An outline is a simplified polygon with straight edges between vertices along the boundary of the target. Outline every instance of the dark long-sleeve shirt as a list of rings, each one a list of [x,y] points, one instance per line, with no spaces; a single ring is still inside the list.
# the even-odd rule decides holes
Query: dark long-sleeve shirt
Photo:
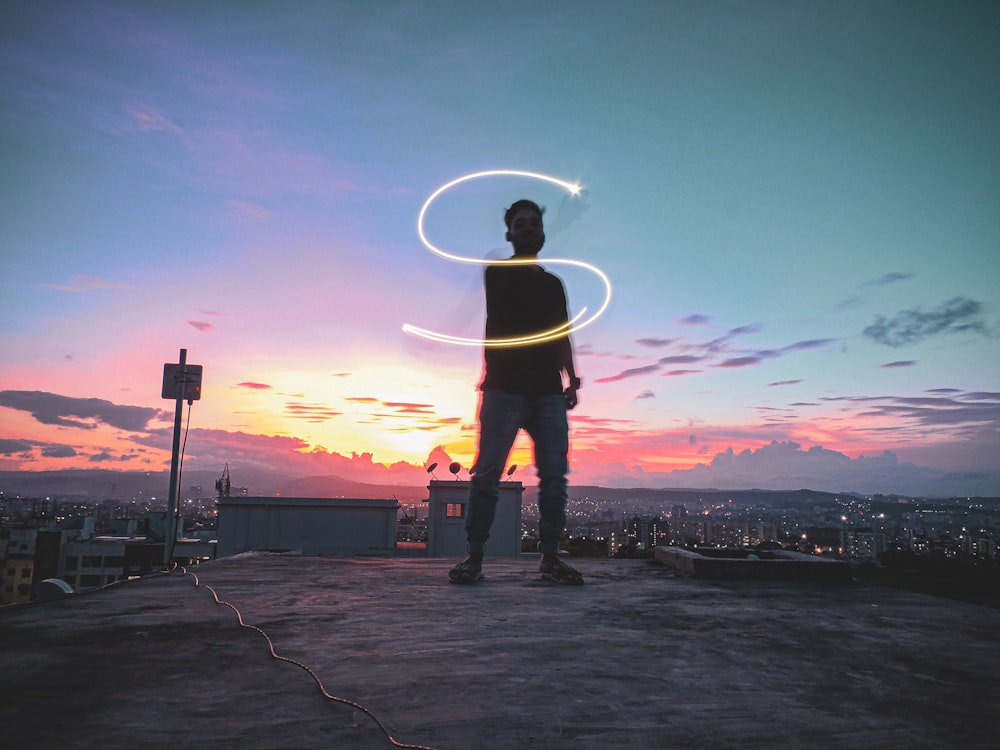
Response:
[[[486,339],[503,339],[533,335],[565,325],[568,320],[566,294],[561,280],[538,265],[494,265],[487,268],[484,275],[486,298]],[[554,340],[511,347],[485,347],[485,376],[480,387],[484,390],[498,390],[525,395],[559,394],[563,392],[562,371],[573,367],[568,337],[563,336]]]

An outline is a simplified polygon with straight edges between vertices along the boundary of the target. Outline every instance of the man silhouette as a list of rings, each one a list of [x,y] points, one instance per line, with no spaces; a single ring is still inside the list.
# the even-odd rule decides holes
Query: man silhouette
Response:
[[[568,410],[576,407],[580,381],[576,374],[571,343],[564,331],[569,326],[566,297],[562,282],[535,262],[544,244],[543,208],[525,198],[514,203],[505,213],[506,240],[512,244],[515,263],[488,265],[484,275],[486,302],[485,367],[479,412],[480,431],[478,453],[472,472],[466,523],[468,558],[448,572],[452,583],[474,583],[481,580],[484,554],[494,517],[502,472],[519,429],[525,429],[532,439],[539,482],[539,549],[542,555],[540,572],[543,579],[559,583],[583,584],[582,575],[558,557],[566,519],[568,457]],[[504,341],[548,333],[554,334],[537,342],[504,345]]]

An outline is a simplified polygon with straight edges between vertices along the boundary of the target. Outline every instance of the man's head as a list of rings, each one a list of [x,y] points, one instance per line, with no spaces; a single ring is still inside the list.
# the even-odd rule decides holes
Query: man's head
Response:
[[[544,245],[545,239],[543,221],[544,209],[534,202],[527,199],[521,199],[512,204],[506,211],[504,215],[504,220],[507,227],[506,240],[510,242],[514,249],[515,256],[536,256]]]

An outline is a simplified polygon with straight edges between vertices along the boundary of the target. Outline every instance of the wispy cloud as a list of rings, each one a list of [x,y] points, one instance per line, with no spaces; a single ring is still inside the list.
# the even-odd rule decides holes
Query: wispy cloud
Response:
[[[341,416],[343,413],[323,404],[313,404],[298,402],[290,402],[285,404],[284,410],[287,417],[304,420],[315,423],[324,422],[335,417]]]
[[[393,409],[400,414],[405,414],[428,415],[434,413],[433,405],[427,404],[403,402],[382,402],[382,405],[387,408]]]
[[[875,341],[894,348],[916,343],[935,335],[945,333],[975,333],[981,335],[987,334],[985,323],[977,319],[982,311],[982,303],[963,297],[956,297],[931,310],[925,310],[921,307],[903,310],[890,317],[878,316],[873,324],[864,329],[863,334]]]
[[[795,385],[800,383],[803,381],[800,379],[793,380],[777,381],[767,384],[767,387],[771,387],[786,386]]]
[[[823,402],[842,402],[864,406],[862,410],[855,415],[860,418],[890,418],[898,426],[891,428],[899,431],[901,422],[908,422],[924,427],[954,427],[977,424],[989,424],[1000,427],[1000,393],[984,392],[971,392],[937,396],[900,397],[894,396],[866,397],[820,397]]]
[[[636,340],[636,343],[641,346],[655,348],[667,346],[674,342],[677,339],[669,338],[664,338],[650,337],[648,338],[641,338]]]
[[[758,365],[766,358],[758,355],[749,355],[738,357],[728,358],[717,364],[710,366],[717,368],[739,368]]]
[[[126,109],[134,124],[139,130],[148,131],[167,131],[180,134],[181,129],[166,116],[155,108],[145,103],[141,103],[127,106]]]
[[[697,314],[691,314],[682,318],[677,321],[677,325],[686,327],[701,326],[707,325],[711,320],[711,316],[695,313]]]
[[[838,341],[840,339],[830,338],[825,338],[799,341],[781,348],[754,351],[744,356],[728,358],[720,363],[712,366],[719,368],[737,368],[757,365],[766,360],[777,358],[792,352],[798,352],[822,348]]]
[[[213,324],[203,321],[199,321],[194,320],[190,321],[187,321],[189,325],[193,327],[197,330],[202,332],[206,332],[214,330],[215,326]]]
[[[675,355],[658,359],[658,363],[662,365],[679,364],[693,364],[702,361],[705,357],[697,355]]]
[[[913,278],[915,274],[902,272],[889,272],[875,279],[864,282],[859,286],[862,288],[877,288]]]
[[[671,355],[658,359],[656,363],[623,370],[615,374],[596,379],[596,383],[608,383],[651,374],[657,372],[670,365],[703,363],[713,368],[734,369],[759,365],[767,360],[784,356],[790,353],[820,349],[840,340],[835,338],[812,339],[799,341],[777,349],[750,350],[733,348],[729,342],[729,336],[725,336],[700,344],[687,344],[682,348],[693,349],[701,353],[695,354]],[[701,371],[692,369],[674,369],[662,374],[671,376],[693,374]],[[738,355],[725,358],[711,365],[711,359],[727,353]]]
[[[614,375],[604,377],[595,379],[594,383],[605,383],[616,382],[630,378],[657,372],[662,368],[659,364],[653,364],[640,367],[627,369]]]
[[[247,381],[243,381],[245,382],[238,383],[236,387],[245,388],[255,390],[260,390],[271,389],[274,387],[268,384]]]
[[[896,361],[887,363],[880,365],[880,368],[890,369],[891,368],[903,368],[915,366],[917,362],[913,360],[905,360],[903,361]]]
[[[858,286],[856,291],[833,307],[838,310],[844,310],[856,308],[863,304],[871,291],[877,289],[913,278],[914,274],[902,272],[889,272],[877,278],[863,282]]]
[[[232,216],[237,222],[248,221],[253,223],[262,224],[268,223],[272,217],[272,212],[268,209],[259,204],[241,200],[234,199],[230,199],[225,202],[231,210]]]

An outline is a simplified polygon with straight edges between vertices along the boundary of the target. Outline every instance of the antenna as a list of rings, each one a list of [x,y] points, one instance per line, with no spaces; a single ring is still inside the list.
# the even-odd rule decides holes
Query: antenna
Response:
[[[462,469],[462,465],[458,462],[452,462],[449,467],[450,472],[455,475],[456,481],[458,481],[458,474]]]
[[[433,480],[437,480],[436,476],[433,473],[437,466],[437,461],[429,465],[426,469],[427,473],[431,474]]]
[[[224,470],[220,479],[216,480],[215,487],[218,493],[219,498],[230,496],[231,488],[231,481],[228,464],[228,461],[225,465]]]
[[[506,475],[508,478],[512,476],[518,468],[516,464],[512,464],[508,469],[506,473]]]

